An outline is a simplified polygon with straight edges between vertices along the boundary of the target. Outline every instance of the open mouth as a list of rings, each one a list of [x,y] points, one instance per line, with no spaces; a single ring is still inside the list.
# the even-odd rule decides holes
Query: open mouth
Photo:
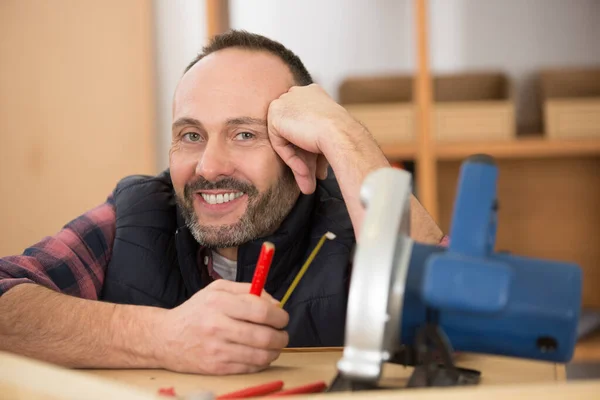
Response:
[[[235,192],[217,193],[213,193],[199,192],[199,194],[205,202],[211,205],[227,203],[231,202],[239,198],[245,194],[242,192]]]

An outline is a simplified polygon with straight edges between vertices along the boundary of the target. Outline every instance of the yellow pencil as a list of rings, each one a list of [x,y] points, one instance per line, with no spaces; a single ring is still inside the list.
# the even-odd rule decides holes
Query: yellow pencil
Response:
[[[301,279],[321,248],[324,243],[326,239],[332,240],[336,238],[336,235],[331,232],[327,232],[322,236],[317,244],[302,267],[292,283],[285,294],[280,303],[280,307],[283,308],[285,304],[298,284]]]

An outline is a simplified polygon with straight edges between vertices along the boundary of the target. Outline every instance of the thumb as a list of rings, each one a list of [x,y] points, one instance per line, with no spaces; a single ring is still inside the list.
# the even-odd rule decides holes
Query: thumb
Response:
[[[207,285],[206,289],[221,291],[227,292],[233,294],[249,294],[251,285],[250,283],[229,281],[225,279],[218,279]]]
[[[317,159],[316,174],[317,179],[323,180],[327,178],[328,172],[329,164],[327,160],[324,155],[320,154]]]

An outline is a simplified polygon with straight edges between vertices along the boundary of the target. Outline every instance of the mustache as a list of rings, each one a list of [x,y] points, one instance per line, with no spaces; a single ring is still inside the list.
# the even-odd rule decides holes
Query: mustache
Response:
[[[207,181],[204,177],[200,176],[185,184],[184,191],[185,198],[191,196],[196,192],[203,190],[227,190],[238,191],[246,193],[249,197],[258,194],[258,191],[255,186],[231,177],[227,177],[216,181]]]

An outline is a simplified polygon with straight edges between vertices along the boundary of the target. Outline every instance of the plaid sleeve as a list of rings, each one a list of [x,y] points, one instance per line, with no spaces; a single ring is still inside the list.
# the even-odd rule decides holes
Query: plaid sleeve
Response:
[[[56,235],[44,238],[38,243],[28,248],[20,255],[0,258],[0,296],[16,285],[24,283],[35,283],[59,292],[87,299],[97,299],[103,284],[106,267],[110,259],[116,227],[116,216],[112,199],[110,196],[106,202],[83,214],[64,226]]]

